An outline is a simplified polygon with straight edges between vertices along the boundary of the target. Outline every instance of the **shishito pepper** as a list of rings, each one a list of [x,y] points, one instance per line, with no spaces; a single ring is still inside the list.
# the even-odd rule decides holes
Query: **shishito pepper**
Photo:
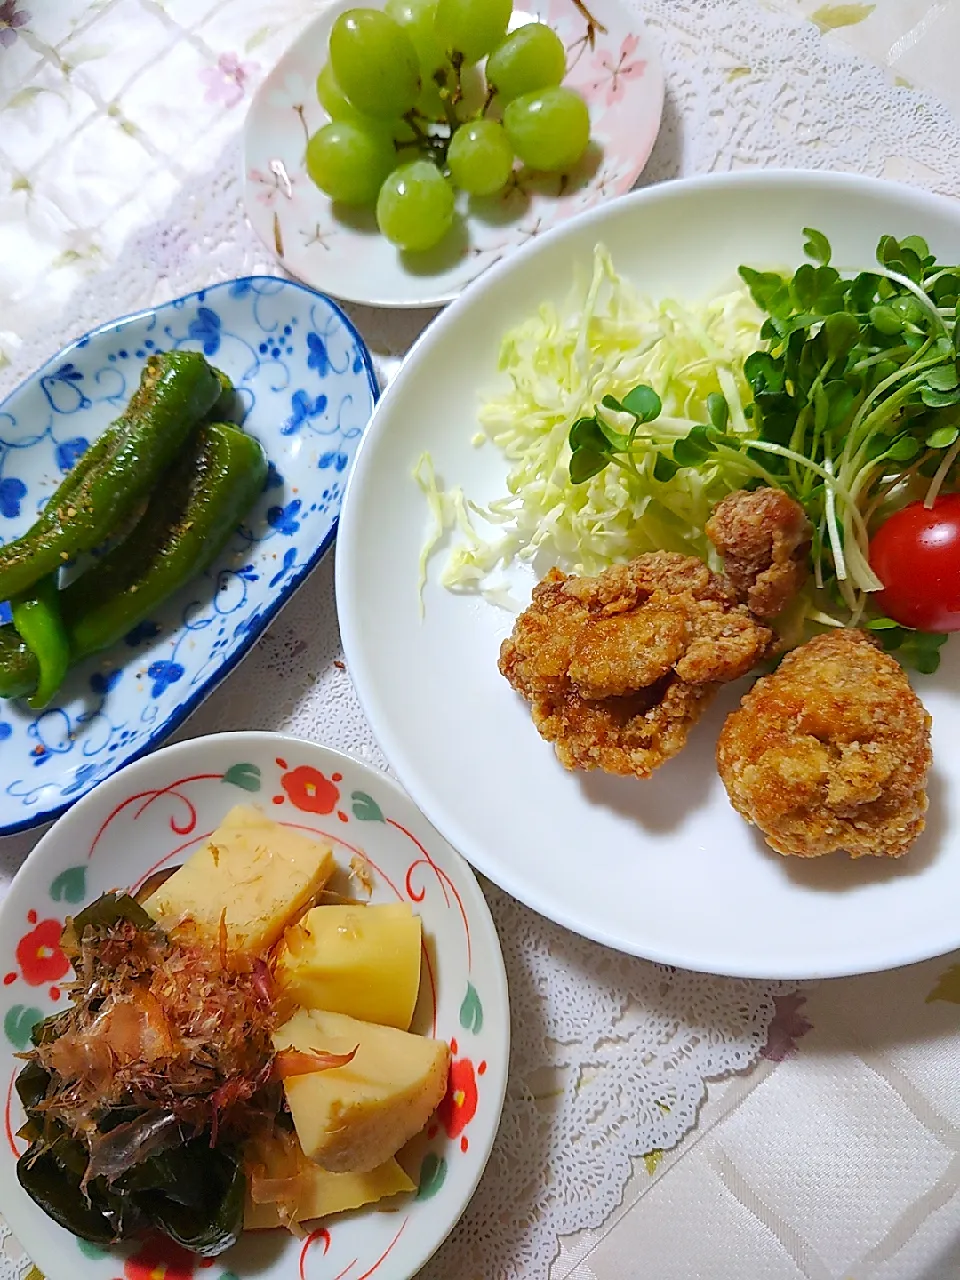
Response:
[[[39,665],[34,654],[12,625],[0,626],[0,698],[7,699],[17,698],[32,694],[36,690],[39,679]]]
[[[243,418],[243,406],[234,384],[227,374],[218,368],[214,368],[220,384],[220,393],[217,400],[206,417],[206,421],[213,423],[241,423]]]
[[[130,536],[60,593],[60,606],[70,644],[71,663],[114,644],[189,580],[209,567],[262,490],[268,465],[260,443],[233,426],[212,423],[197,429],[182,457],[166,477]],[[20,697],[37,689],[41,666],[12,626],[0,627],[0,697]]]
[[[42,579],[27,593],[11,601],[12,620],[13,626],[36,660],[38,671],[36,686],[27,702],[31,708],[39,710],[46,706],[61,685],[70,666],[70,643],[62,615],[58,585],[58,575],[54,573]]]
[[[63,608],[74,662],[113,644],[181,586],[209,567],[263,488],[267,472],[267,460],[257,440],[228,424],[210,424],[199,428],[190,446],[149,504],[146,512],[128,539],[64,591]]]
[[[36,522],[24,535],[0,548],[0,600],[8,600],[24,592],[80,553],[95,548],[121,529],[176,458],[191,432],[224,391],[216,374],[199,353],[173,351],[149,358],[140,385],[119,421],[88,451],[52,497]]]

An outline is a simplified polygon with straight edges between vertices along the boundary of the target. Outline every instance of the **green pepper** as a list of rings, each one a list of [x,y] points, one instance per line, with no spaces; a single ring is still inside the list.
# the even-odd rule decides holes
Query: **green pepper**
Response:
[[[14,627],[4,626],[0,628],[0,699],[12,699],[34,694],[40,679],[40,670],[36,654]],[[125,420],[121,418],[111,425],[87,449],[62,482],[32,527],[31,532],[52,527],[57,509],[68,503],[94,467],[99,466],[106,455],[114,447],[116,434],[125,427]]]
[[[199,353],[173,351],[148,359],[141,381],[116,429],[108,429],[106,443],[95,446],[94,457],[82,467],[79,482],[69,474],[34,525],[21,537],[0,548],[0,601],[19,595],[82,551],[91,550],[107,540],[123,525],[177,457],[194,428],[222,394],[221,381]]]
[[[61,612],[57,573],[52,573],[39,581],[29,592],[11,601],[13,626],[36,659],[39,672],[35,689],[27,701],[30,709],[39,710],[44,708],[60,687],[70,665],[70,643]]]
[[[210,566],[262,490],[268,467],[260,443],[231,425],[212,424],[200,427],[186,453],[151,500],[146,513],[127,540],[105,556],[89,573],[75,580],[64,592],[63,606],[74,662],[114,644],[189,580]]]
[[[262,489],[268,467],[262,448],[255,440],[232,425],[212,424],[198,428],[186,451],[151,499],[144,516],[128,538],[62,591],[60,602],[73,663],[117,642],[177,590],[213,562]],[[12,627],[0,627],[0,697],[17,697],[35,690],[40,676],[39,663]]]
[[[19,698],[30,694],[36,689],[39,678],[39,666],[34,654],[12,626],[0,626],[0,698],[7,699]]]
[[[206,420],[211,423],[239,423],[243,416],[243,407],[234,385],[228,375],[218,368],[214,367],[220,386],[220,393],[216,402],[208,414]]]
[[[69,666],[69,644],[63,628],[59,602],[54,593],[57,575],[52,573],[36,584],[32,590],[10,602],[16,639],[6,634],[10,628],[0,629],[0,699],[31,695],[27,704],[33,709],[42,709],[60,686]],[[127,425],[122,417],[106,429],[84,453],[62,482],[33,527],[49,527],[57,507],[71,502],[85,479],[115,445],[116,434]]]
[[[92,472],[101,465],[116,447],[119,433],[127,428],[127,418],[123,415],[102,432],[100,436],[87,448],[61,482],[57,489],[47,502],[28,532],[32,534],[41,530],[48,530],[54,527],[59,518],[58,513],[66,510],[73,502],[75,496]]]

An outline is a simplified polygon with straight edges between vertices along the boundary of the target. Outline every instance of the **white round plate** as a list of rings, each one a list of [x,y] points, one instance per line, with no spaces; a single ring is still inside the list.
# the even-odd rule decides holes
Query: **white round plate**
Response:
[[[594,145],[569,178],[521,179],[502,196],[467,204],[461,193],[462,233],[452,232],[437,249],[421,255],[403,255],[379,235],[372,212],[335,213],[330,200],[311,181],[305,171],[305,143],[328,119],[315,94],[316,77],[326,60],[328,35],[337,14],[357,5],[358,0],[333,0],[290,48],[262,84],[251,105],[245,126],[244,185],[247,214],[258,235],[291,273],[313,287],[350,301],[385,307],[423,307],[443,305],[457,297],[472,280],[527,240],[612,196],[629,191],[644,167],[659,131],[664,92],[663,75],[657,54],[635,11],[622,0],[586,0],[596,25],[591,28],[575,0],[518,0],[512,27],[539,18],[555,28],[568,50],[568,85],[579,90],[589,104]],[[374,0],[363,7],[383,7],[383,0]]]
[[[534,729],[528,709],[497,672],[498,646],[511,629],[513,617],[481,599],[448,594],[438,584],[439,563],[434,562],[421,621],[417,596],[418,555],[431,522],[411,471],[423,450],[431,451],[439,478],[482,503],[503,494],[505,467],[495,448],[472,446],[478,397],[500,386],[497,364],[501,336],[545,301],[563,302],[577,267],[589,273],[596,243],[606,244],[619,271],[652,297],[702,298],[731,283],[740,263],[777,267],[802,261],[803,227],[818,227],[832,239],[837,264],[869,268],[880,234],[922,234],[943,262],[960,262],[960,206],[899,185],[846,175],[767,171],[674,182],[606,204],[524,250],[478,283],[427,330],[375,413],[348,486],[337,547],[337,597],[348,666],[373,729],[406,788],[426,814],[474,866],[528,905],[581,934],[628,952],[693,969],[736,975],[799,978],[864,972],[914,961],[960,947],[960,757],[950,744],[959,731],[960,638],[948,645],[938,677],[916,677],[917,688],[934,718],[934,761],[927,832],[902,861],[784,858],[770,851],[729,805],[712,759],[719,728],[743,687],[727,690],[680,755],[645,782],[564,771]],[[523,571],[516,579],[520,599],[528,600],[533,574]]]
[[[499,942],[486,903],[470,870],[392,781],[377,770],[323,747],[272,733],[232,733],[197,739],[163,749],[121,771],[87,795],[53,826],[28,857],[0,908],[0,1016],[4,1032],[0,1040],[5,1138],[0,1145],[0,1213],[47,1280],[137,1280],[163,1276],[185,1280],[319,1280],[336,1276],[346,1280],[409,1280],[428,1260],[461,1216],[480,1179],[498,1127],[506,1083],[509,1047],[508,993]],[[454,1054],[447,1096],[425,1134],[402,1157],[419,1175],[419,1193],[327,1219],[304,1240],[282,1231],[245,1233],[235,1247],[211,1262],[196,1258],[168,1241],[148,1240],[106,1252],[84,1243],[50,1221],[18,1185],[15,1162],[25,1145],[15,1135],[23,1120],[12,1085],[33,1024],[63,1006],[68,967],[58,943],[64,918],[112,887],[135,887],[153,870],[185,860],[239,802],[263,805],[277,821],[329,837],[344,869],[355,852],[366,856],[372,871],[374,901],[410,901],[423,920],[425,943],[420,997],[412,1030],[447,1040]]]

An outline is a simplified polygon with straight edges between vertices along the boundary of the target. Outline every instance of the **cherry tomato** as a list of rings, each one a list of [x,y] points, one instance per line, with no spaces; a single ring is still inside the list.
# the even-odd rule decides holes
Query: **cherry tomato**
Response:
[[[920,501],[912,503],[890,517],[877,531],[870,543],[870,564],[885,588],[876,598],[879,608],[901,625],[925,631],[946,632],[960,630],[960,493],[939,496],[929,510]]]

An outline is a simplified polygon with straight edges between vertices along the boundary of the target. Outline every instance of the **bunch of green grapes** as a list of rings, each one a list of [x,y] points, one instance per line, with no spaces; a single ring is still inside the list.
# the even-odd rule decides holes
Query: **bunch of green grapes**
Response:
[[[308,175],[335,203],[375,206],[378,227],[387,239],[404,251],[425,251],[442,241],[455,219],[455,187],[475,196],[492,196],[508,185],[517,159],[531,170],[564,173],[578,162],[589,144],[591,119],[581,95],[563,85],[566,52],[555,31],[536,21],[507,34],[514,0],[387,0],[383,10],[356,7],[338,16],[330,33],[328,61],[317,78],[317,95],[331,121],[309,139],[306,158]],[[470,108],[463,75],[485,59],[486,84],[481,106]]]

